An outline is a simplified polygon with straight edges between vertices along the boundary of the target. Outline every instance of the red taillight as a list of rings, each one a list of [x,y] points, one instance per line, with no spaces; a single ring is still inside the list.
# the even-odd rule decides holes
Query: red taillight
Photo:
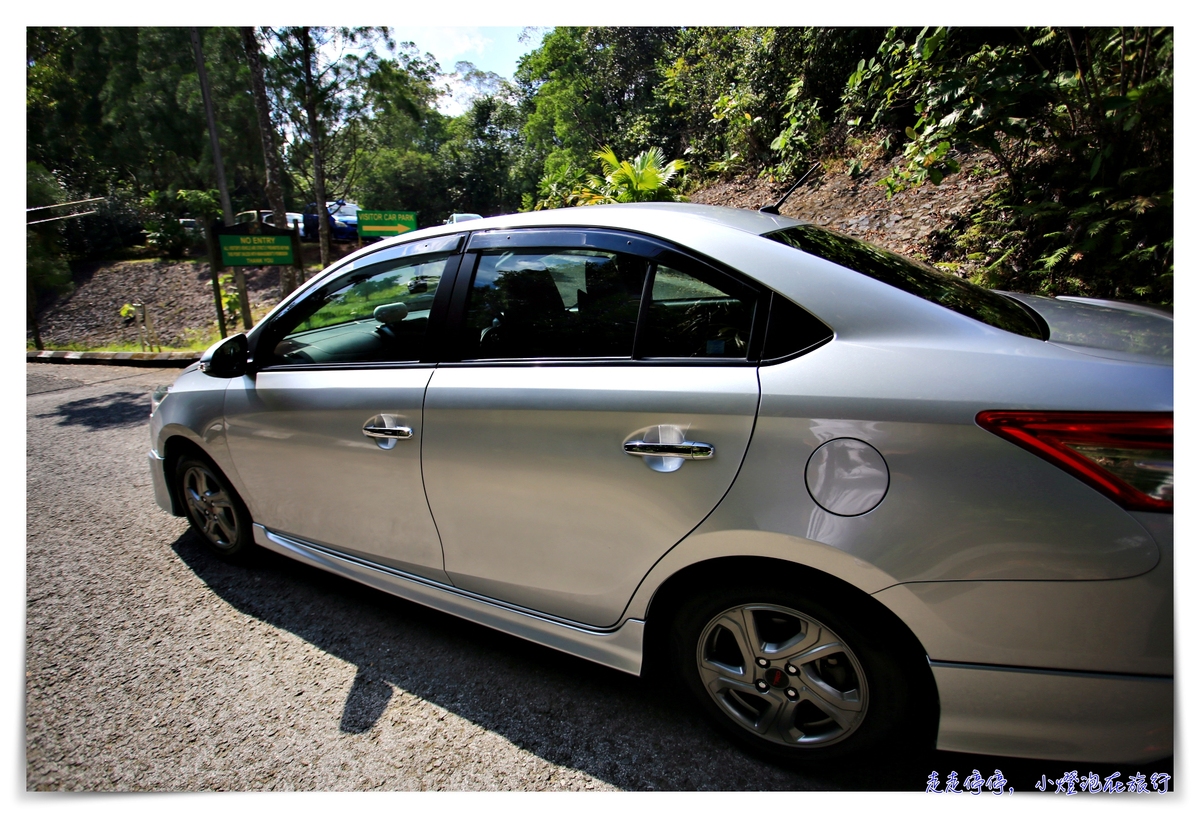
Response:
[[[983,411],[976,416],[976,422],[983,428],[1015,443],[1066,470],[1129,510],[1170,512],[1173,508],[1173,413],[1110,413],[1007,411]]]

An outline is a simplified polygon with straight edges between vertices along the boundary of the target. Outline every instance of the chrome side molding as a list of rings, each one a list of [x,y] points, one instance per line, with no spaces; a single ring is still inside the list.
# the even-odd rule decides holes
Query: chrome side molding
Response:
[[[267,549],[391,594],[545,646],[637,676],[641,670],[644,620],[628,619],[613,629],[597,629],[552,618],[355,557],[269,530],[257,523],[253,527],[256,542]]]

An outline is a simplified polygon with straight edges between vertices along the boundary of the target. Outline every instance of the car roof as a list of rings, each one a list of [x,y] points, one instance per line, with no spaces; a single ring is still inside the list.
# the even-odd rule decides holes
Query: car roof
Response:
[[[470,221],[471,232],[493,229],[512,229],[530,227],[593,227],[631,230],[669,237],[678,232],[690,233],[701,223],[717,225],[747,233],[758,235],[802,223],[794,219],[743,209],[686,203],[630,203],[554,209],[489,217]],[[422,237],[461,232],[464,228],[461,224],[439,225],[397,236],[390,243],[401,243]]]

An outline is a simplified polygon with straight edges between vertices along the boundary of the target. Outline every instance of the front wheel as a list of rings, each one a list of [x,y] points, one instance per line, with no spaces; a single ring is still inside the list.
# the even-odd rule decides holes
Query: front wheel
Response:
[[[842,615],[815,598],[774,589],[745,587],[701,595],[682,606],[676,617],[672,641],[675,666],[708,715],[731,737],[758,753],[789,760],[824,760],[876,748],[903,738],[903,726],[915,712],[914,685],[904,674],[904,660],[881,632],[873,631],[864,617]]]
[[[195,457],[184,457],[178,462],[175,472],[178,495],[185,505],[189,522],[212,552],[223,558],[236,561],[245,558],[253,546],[252,524],[247,509],[220,470],[206,460]]]

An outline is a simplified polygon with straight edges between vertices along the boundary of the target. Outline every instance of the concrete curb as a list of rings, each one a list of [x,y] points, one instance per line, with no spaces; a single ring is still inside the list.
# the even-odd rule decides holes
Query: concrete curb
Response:
[[[138,352],[84,352],[68,351],[32,350],[27,352],[27,362],[69,364],[77,364],[183,368],[198,360],[202,353],[198,352],[166,352],[160,353]]]

